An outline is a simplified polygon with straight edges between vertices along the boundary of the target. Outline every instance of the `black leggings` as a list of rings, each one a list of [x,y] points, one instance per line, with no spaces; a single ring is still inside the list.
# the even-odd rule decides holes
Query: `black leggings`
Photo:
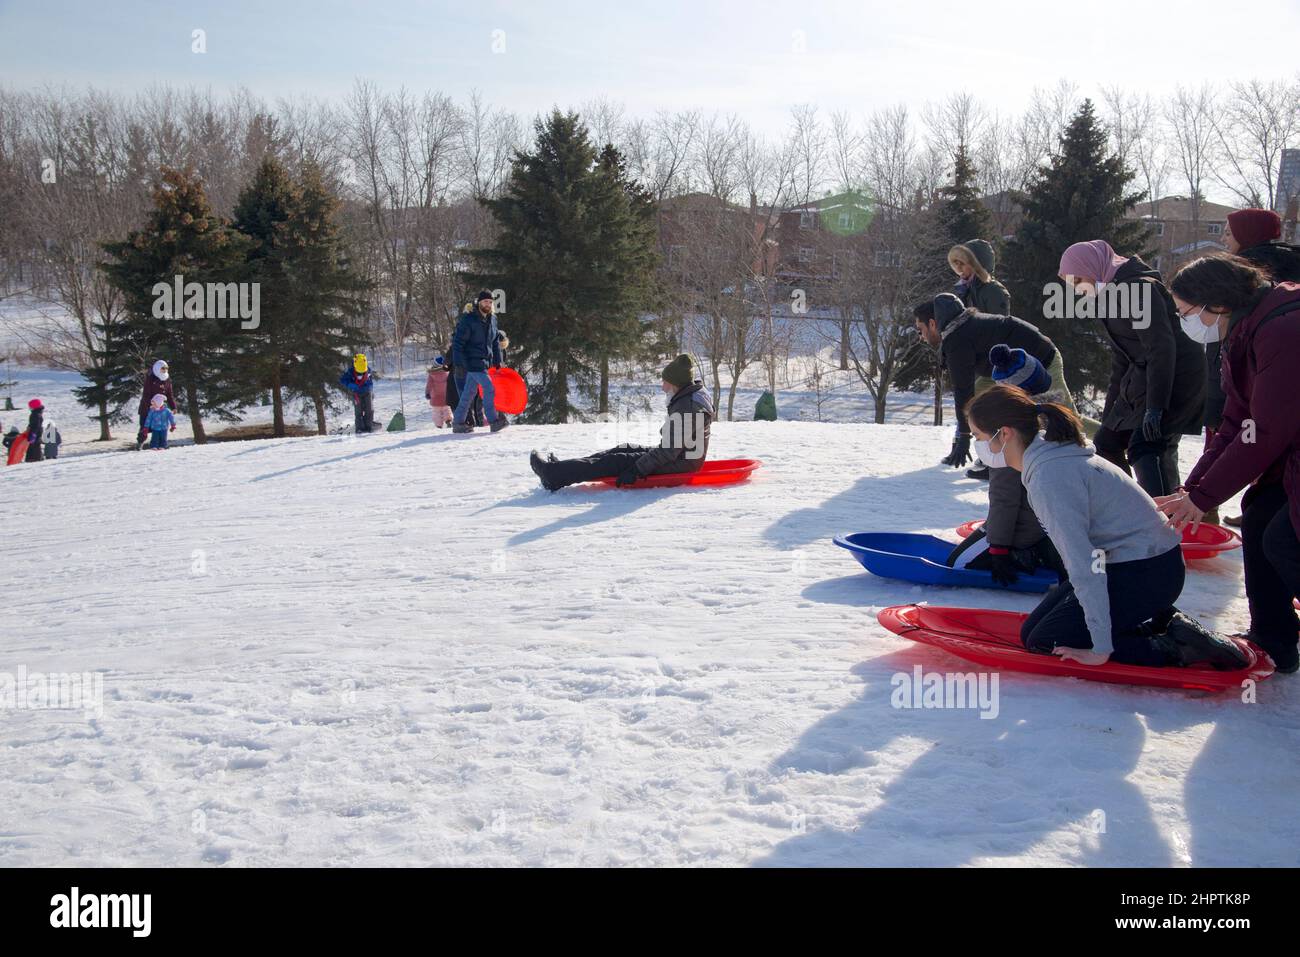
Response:
[[[1106,570],[1114,651],[1111,659],[1122,663],[1160,667],[1170,663],[1167,655],[1153,644],[1141,626],[1152,619],[1171,617],[1185,580],[1185,568],[1180,545],[1150,559],[1108,564]],[[1049,654],[1057,646],[1090,649],[1092,644],[1083,609],[1071,583],[1067,582],[1052,589],[1022,625],[1021,639],[1027,650]]]
[[[547,476],[558,486],[566,486],[620,474],[633,464],[650,449],[644,446],[623,445],[579,458],[559,460],[546,465]]]
[[[1297,641],[1298,618],[1291,600],[1300,593],[1300,541],[1290,519],[1288,498],[1282,484],[1269,484],[1252,488],[1244,500],[1242,530],[1245,588],[1250,610],[1252,635],[1263,647],[1294,648]]]

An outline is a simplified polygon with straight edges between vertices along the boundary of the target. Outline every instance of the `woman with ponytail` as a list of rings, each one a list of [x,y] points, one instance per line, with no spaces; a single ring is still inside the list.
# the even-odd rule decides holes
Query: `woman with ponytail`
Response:
[[[1244,667],[1247,659],[1233,642],[1213,634],[1175,608],[1185,577],[1180,535],[1168,526],[1152,500],[1136,482],[1086,444],[1082,423],[1070,409],[1055,403],[1038,403],[1018,387],[998,385],[970,401],[966,413],[982,457],[994,467],[1006,465],[1020,472],[1031,505],[1059,553],[1070,579],[1052,590],[1027,619],[1020,635],[1027,649],[1099,666],[1112,656],[1116,661],[1147,666],[1184,666],[1205,663],[1222,668]]]

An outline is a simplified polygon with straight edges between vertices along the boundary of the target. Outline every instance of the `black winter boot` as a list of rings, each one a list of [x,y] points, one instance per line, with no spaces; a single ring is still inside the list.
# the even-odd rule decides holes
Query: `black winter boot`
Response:
[[[1237,644],[1230,639],[1212,632],[1197,621],[1181,612],[1176,612],[1169,621],[1164,637],[1171,643],[1183,667],[1206,663],[1216,670],[1234,670],[1246,667],[1249,662],[1248,657]]]
[[[452,432],[459,434],[472,433],[475,427],[467,422],[463,423],[453,423]]]
[[[985,481],[989,481],[990,471],[988,466],[981,463],[966,470],[965,474],[969,478]]]
[[[498,414],[496,418],[490,425],[490,432],[495,433],[505,429],[511,424],[504,414]]]
[[[554,456],[550,456],[550,462],[542,459],[536,450],[532,450],[530,454],[530,466],[541,482],[543,487],[552,492],[557,491],[561,486],[554,483],[549,475],[548,466],[555,461]]]

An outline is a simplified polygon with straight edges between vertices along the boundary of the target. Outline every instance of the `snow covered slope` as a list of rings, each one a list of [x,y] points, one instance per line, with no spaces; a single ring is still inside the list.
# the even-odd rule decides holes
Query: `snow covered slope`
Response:
[[[531,446],[576,455],[629,437],[607,426],[515,427],[499,435],[434,432],[295,439],[88,456],[0,470],[0,501],[8,518],[0,580],[10,611],[0,634],[0,671],[102,673],[102,714],[32,709],[0,712],[0,865],[911,864],[1295,865],[1299,860],[1300,680],[1276,677],[1260,685],[1258,702],[1004,674],[996,712],[892,708],[893,676],[971,670],[960,661],[885,633],[874,621],[878,606],[911,601],[1030,609],[1034,596],[924,588],[870,577],[829,541],[835,533],[869,528],[940,532],[984,512],[984,486],[936,464],[951,439],[947,428],[782,422],[718,424],[712,455],[761,457],[766,464],[751,484],[727,489],[633,491],[581,486],[553,495],[538,488],[525,460]],[[1192,570],[1184,607],[1224,630],[1244,627],[1240,558],[1231,555]]]

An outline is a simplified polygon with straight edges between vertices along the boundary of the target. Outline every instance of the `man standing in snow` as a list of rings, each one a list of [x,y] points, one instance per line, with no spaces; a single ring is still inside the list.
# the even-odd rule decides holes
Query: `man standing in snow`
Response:
[[[950,454],[940,461],[947,466],[960,467],[970,461],[971,437],[964,410],[970,399],[993,386],[990,351],[996,344],[1022,350],[1039,362],[1051,379],[1049,390],[1074,412],[1073,402],[1065,380],[1062,360],[1052,341],[1031,324],[1015,317],[984,314],[965,306],[957,296],[946,292],[914,308],[917,332],[926,343],[939,352],[941,367],[947,371],[952,381],[956,408],[957,426]],[[981,465],[966,472],[970,478],[988,479],[988,466]]]
[[[714,409],[690,356],[683,354],[676,357],[662,372],[662,389],[669,397],[667,419],[660,431],[660,444],[655,447],[623,445],[582,458],[560,460],[552,456],[545,460],[534,450],[529,458],[531,466],[545,488],[552,491],[574,484],[616,475],[618,486],[630,485],[644,477],[655,474],[698,472],[706,460]]]
[[[487,368],[499,369],[502,364],[501,338],[496,325],[492,292],[482,289],[473,304],[468,304],[459,319],[453,337],[452,357],[455,377],[460,394],[454,413],[453,431],[459,433],[473,432],[474,426],[466,420],[472,399],[481,387],[486,418],[492,432],[497,432],[510,425],[505,416],[496,411],[494,403],[494,387]]]

